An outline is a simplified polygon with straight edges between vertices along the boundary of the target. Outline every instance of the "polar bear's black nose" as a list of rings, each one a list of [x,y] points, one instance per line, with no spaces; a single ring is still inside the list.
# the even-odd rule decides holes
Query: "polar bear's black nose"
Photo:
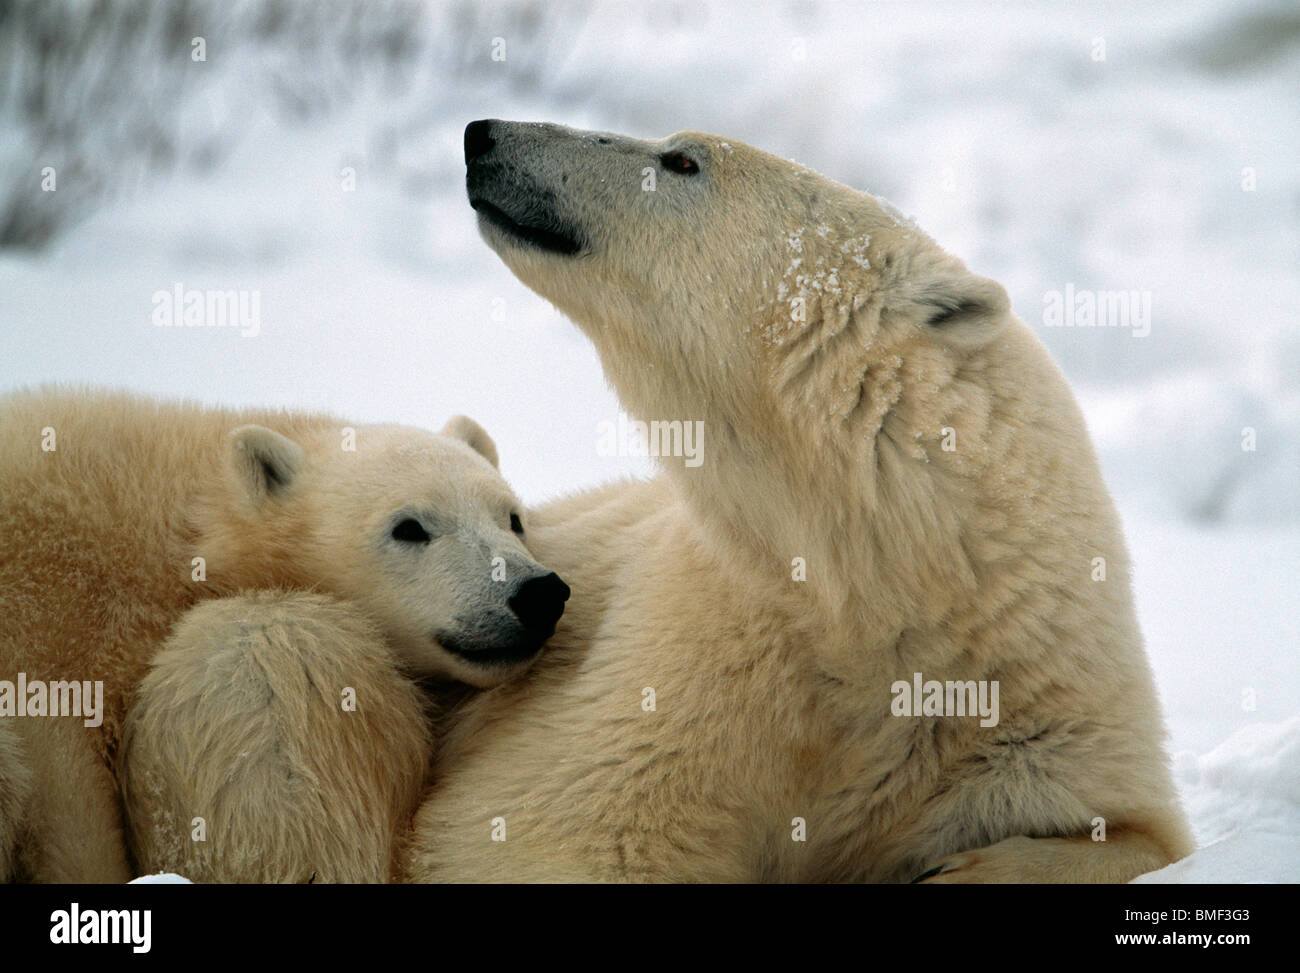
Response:
[[[485,154],[494,147],[495,141],[491,136],[491,120],[477,120],[468,124],[464,133],[464,151],[466,164]]]
[[[564,610],[564,604],[570,594],[570,587],[553,572],[548,574],[531,578],[525,581],[508,601],[509,606],[530,633],[542,639],[549,638]]]

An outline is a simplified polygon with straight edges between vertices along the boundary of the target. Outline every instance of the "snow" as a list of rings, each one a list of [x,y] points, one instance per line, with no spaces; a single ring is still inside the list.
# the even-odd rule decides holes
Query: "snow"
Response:
[[[159,885],[168,885],[193,884],[190,880],[176,873],[157,873],[149,875],[142,876],[133,880],[128,884]]]
[[[1186,751],[1175,761],[1178,783],[1197,828],[1198,852],[1186,859],[1139,878],[1142,883],[1263,882],[1294,883],[1300,854],[1300,836],[1297,832],[1297,808],[1300,804],[1300,716],[1284,722],[1246,726],[1202,757]]]
[[[1296,329],[1300,129],[1294,117],[1300,11],[1286,0],[1123,3],[798,3],[259,5],[208,0],[141,23],[85,5],[28,5],[0,42],[0,212],[0,389],[51,380],[105,383],[210,402],[328,408],[356,419],[437,426],[458,411],[478,418],[499,442],[504,473],[530,503],[652,466],[647,458],[602,452],[598,430],[620,415],[592,349],[572,325],[516,281],[478,238],[463,192],[462,126],[478,117],[540,119],[652,137],[683,129],[718,130],[890,199],[978,271],[1000,281],[1074,383],[1128,531],[1141,619],[1166,712],[1179,783],[1203,850],[1146,881],[1293,881],[1300,877],[1300,683],[1297,587],[1300,546],[1300,333]],[[261,315],[256,337],[234,328],[155,328],[154,293],[184,288],[258,292]],[[1151,329],[1047,326],[1044,300],[1068,290],[1149,295]],[[42,15],[56,35],[85,43],[36,44]],[[206,37],[207,62],[189,59],[193,35]],[[43,166],[56,168],[57,192],[40,192]],[[505,39],[506,61],[492,61],[493,38]],[[39,113],[18,96],[41,90]]]

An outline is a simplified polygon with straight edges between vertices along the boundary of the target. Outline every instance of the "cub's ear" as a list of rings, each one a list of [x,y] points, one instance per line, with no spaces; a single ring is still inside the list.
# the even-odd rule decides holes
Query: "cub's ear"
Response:
[[[494,442],[487,432],[474,420],[462,415],[456,415],[451,418],[441,431],[442,435],[463,441],[490,462],[494,468],[499,468],[498,452]]]
[[[937,275],[900,284],[892,300],[887,301],[888,307],[907,316],[942,340],[961,348],[977,348],[989,342],[1000,333],[1010,314],[1010,303],[1004,288],[993,280],[975,275],[959,266],[955,268],[946,268]]]
[[[303,463],[303,451],[297,443],[270,429],[257,425],[245,425],[234,430],[231,435],[233,465],[236,475],[251,499],[258,501],[269,496],[277,496],[287,489],[300,471]]]

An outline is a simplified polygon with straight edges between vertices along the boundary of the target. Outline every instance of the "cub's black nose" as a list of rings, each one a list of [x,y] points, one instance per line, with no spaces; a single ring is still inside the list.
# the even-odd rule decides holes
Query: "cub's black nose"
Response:
[[[548,638],[554,633],[555,625],[563,614],[564,604],[570,594],[570,587],[553,572],[546,575],[528,578],[508,601],[508,605],[529,632],[543,639]]]
[[[467,165],[475,159],[485,154],[494,147],[495,142],[491,135],[491,120],[477,120],[468,124],[464,133],[464,149],[465,161]]]

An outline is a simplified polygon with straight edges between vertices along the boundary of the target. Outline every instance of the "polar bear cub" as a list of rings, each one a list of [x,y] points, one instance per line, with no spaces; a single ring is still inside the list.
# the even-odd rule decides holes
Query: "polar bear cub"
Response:
[[[0,397],[0,771],[0,877],[46,881],[121,881],[132,877],[117,784],[119,775],[140,869],[179,868],[196,878],[364,881],[389,878],[394,834],[420,794],[430,750],[427,713],[412,676],[484,686],[500,683],[530,665],[563,612],[568,586],[532,556],[525,541],[524,509],[498,473],[496,445],[474,421],[457,416],[439,434],[400,426],[351,425],[331,416],[209,409],[102,391],[38,389]],[[56,710],[82,687],[78,701],[97,709],[92,720]],[[296,748],[287,735],[303,734],[329,746]],[[329,647],[348,646],[344,664]]]

